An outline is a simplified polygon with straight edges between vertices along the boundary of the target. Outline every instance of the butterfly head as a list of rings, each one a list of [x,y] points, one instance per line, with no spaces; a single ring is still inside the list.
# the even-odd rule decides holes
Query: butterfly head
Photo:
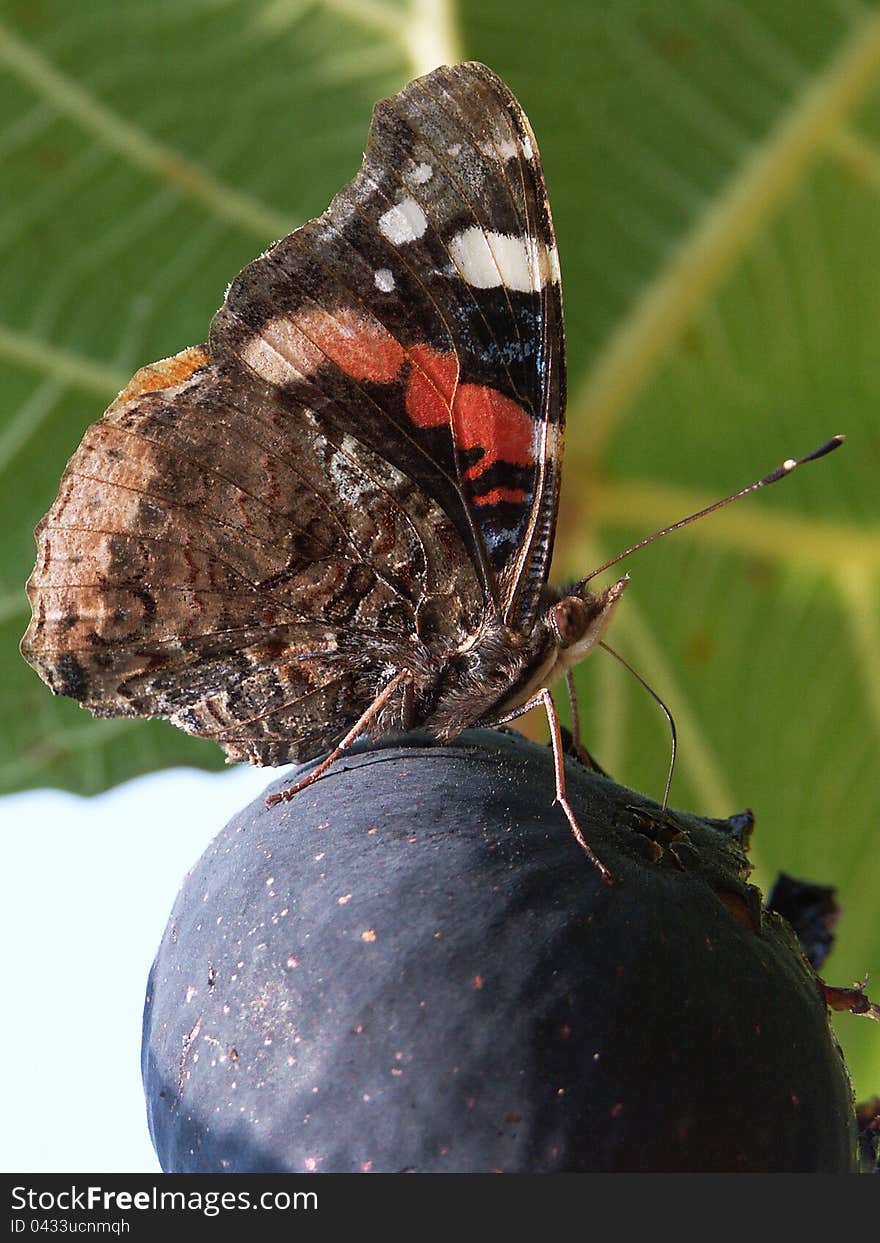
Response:
[[[614,611],[629,581],[629,577],[625,576],[602,592],[595,594],[584,588],[576,589],[576,594],[569,594],[549,605],[547,612],[547,624],[557,644],[558,654],[557,663],[566,671],[581,661],[601,640],[609,624]]]

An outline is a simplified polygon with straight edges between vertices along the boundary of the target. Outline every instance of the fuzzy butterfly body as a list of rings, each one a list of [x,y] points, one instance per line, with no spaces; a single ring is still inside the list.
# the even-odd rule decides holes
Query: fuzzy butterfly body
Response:
[[[159,716],[222,745],[230,758],[268,764],[310,760],[362,728],[375,735],[418,726],[450,738],[470,724],[507,718],[599,640],[624,584],[596,596],[582,590],[563,600],[546,587],[559,495],[565,386],[562,311],[557,250],[538,150],[526,116],[507,87],[486,67],[473,63],[437,70],[376,105],[363,167],[320,216],[280,241],[237,275],[204,345],[142,369],[85,437],[64,474],[58,498],[38,528],[38,561],[28,586],[33,614],[22,652],[55,692],[72,696],[99,716]]]

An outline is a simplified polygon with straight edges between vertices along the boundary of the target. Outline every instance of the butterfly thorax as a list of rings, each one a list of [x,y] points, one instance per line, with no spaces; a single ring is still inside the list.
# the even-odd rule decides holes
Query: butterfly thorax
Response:
[[[469,726],[479,723],[491,724],[521,706],[539,689],[553,684],[589,653],[601,639],[629,579],[625,578],[598,595],[585,590],[574,596],[545,587],[542,600],[542,612],[528,631],[510,629],[497,615],[488,615],[481,628],[464,643],[455,654],[445,659],[443,678],[436,700],[423,723],[443,738],[452,738]]]

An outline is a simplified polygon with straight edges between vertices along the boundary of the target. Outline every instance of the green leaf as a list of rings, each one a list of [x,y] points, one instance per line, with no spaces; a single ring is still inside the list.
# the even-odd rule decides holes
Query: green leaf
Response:
[[[829,975],[837,983],[880,972],[880,925],[873,913],[880,858],[875,831],[880,715],[880,531],[876,501],[880,448],[880,15],[877,5],[830,0],[560,1],[517,7],[504,0],[326,0],[181,0],[72,5],[46,0],[0,16],[0,157],[8,190],[0,210],[0,356],[3,366],[0,610],[5,736],[2,788],[51,783],[89,792],[160,764],[219,762],[216,750],[160,723],[101,722],[50,696],[15,651],[28,617],[22,588],[33,561],[32,527],[52,500],[63,465],[82,433],[137,366],[199,341],[230,277],[274,237],[321,210],[358,165],[373,101],[439,62],[474,56],[494,66],[521,97],[541,142],[563,259],[570,368],[567,458],[556,562],[558,575],[581,575],[618,549],[844,431],[849,442],[841,452],[633,557],[625,566],[634,578],[609,638],[673,709],[681,736],[672,803],[714,815],[753,806],[758,880],[765,888],[779,869],[838,886],[846,909]],[[602,652],[578,674],[586,738],[615,777],[660,796],[669,750],[657,706]],[[878,1091],[880,1039],[873,1025],[845,1016],[840,1027],[860,1095]]]

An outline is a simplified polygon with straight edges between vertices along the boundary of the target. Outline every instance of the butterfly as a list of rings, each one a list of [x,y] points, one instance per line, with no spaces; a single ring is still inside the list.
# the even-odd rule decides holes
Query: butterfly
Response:
[[[419,727],[447,741],[472,724],[497,725],[543,703],[554,745],[556,796],[578,841],[606,881],[612,878],[583,838],[565,794],[561,732],[549,688],[570,669],[601,641],[628,579],[595,593],[582,582],[564,594],[547,585],[559,498],[565,405],[564,333],[558,252],[538,148],[526,115],[506,84],[482,63],[439,68],[375,107],[363,167],[323,213],[275,244],[234,278],[204,344],[140,369],[81,443],[64,473],[57,500],[37,528],[38,558],[28,586],[33,615],[21,651],[55,693],[71,696],[98,716],[164,717],[187,732],[211,738],[233,759],[271,766],[329,756],[283,796],[302,789],[360,734],[379,736]]]

